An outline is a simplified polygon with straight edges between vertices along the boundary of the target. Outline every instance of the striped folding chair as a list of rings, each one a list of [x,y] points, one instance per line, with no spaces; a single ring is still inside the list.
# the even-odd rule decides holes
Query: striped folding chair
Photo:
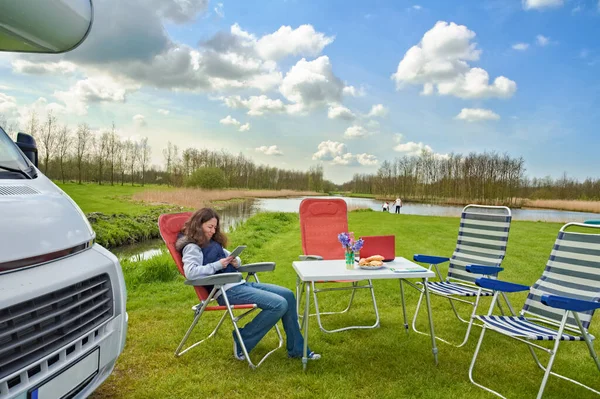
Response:
[[[538,399],[542,397],[549,374],[574,383],[600,395],[599,391],[572,379],[551,371],[552,366],[561,341],[585,341],[599,372],[600,362],[592,344],[593,336],[587,331],[595,309],[600,308],[600,231],[593,235],[593,229],[600,229],[600,225],[588,225],[580,223],[568,223],[561,228],[546,266],[541,277],[532,287],[484,278],[477,279],[476,284],[483,288],[493,290],[494,294],[488,315],[474,317],[484,324],[469,370],[469,377],[472,383],[487,391],[502,397],[499,393],[474,381],[473,370],[486,330],[492,330],[527,344],[536,364],[545,372],[537,395]],[[496,316],[492,314],[494,305],[500,293],[526,291],[530,292],[518,317],[510,307],[512,316]],[[546,368],[541,364],[533,348],[537,348],[549,353],[550,357]],[[548,349],[531,341],[555,341],[552,349]],[[569,232],[564,231],[571,226],[585,227]]]
[[[418,254],[413,257],[415,261],[429,264],[429,270],[434,269],[440,281],[426,283],[430,293],[447,298],[456,317],[462,322],[469,324],[461,344],[454,344],[445,339],[435,336],[441,341],[459,347],[465,345],[473,325],[474,316],[481,296],[492,296],[492,292],[488,290],[482,290],[474,284],[476,278],[482,275],[496,278],[498,272],[504,269],[500,267],[505,255],[511,219],[511,212],[509,208],[502,206],[467,205],[462,212],[456,248],[451,258]],[[468,304],[472,306],[471,317],[467,320],[460,316],[455,306],[454,301]],[[424,295],[424,290],[419,288],[421,293],[412,322],[412,327],[415,332],[426,335],[430,334],[417,330],[416,322]],[[438,265],[450,261],[446,280],[442,278]]]

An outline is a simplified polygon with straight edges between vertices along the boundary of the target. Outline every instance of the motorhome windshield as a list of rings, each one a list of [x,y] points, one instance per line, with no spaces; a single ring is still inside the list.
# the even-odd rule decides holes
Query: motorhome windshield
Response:
[[[20,151],[1,127],[0,128],[0,178],[6,178],[10,176],[10,178],[30,178],[28,173],[31,168]]]

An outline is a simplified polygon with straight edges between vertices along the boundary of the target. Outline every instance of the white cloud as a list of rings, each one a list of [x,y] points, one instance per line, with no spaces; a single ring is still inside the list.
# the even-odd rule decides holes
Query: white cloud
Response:
[[[24,59],[16,59],[12,61],[12,67],[14,72],[28,74],[33,74],[37,75],[42,74],[60,74],[69,75],[74,73],[77,69],[77,65],[71,62],[66,61],[50,62],[40,62],[36,61],[34,62]]]
[[[481,53],[476,44],[471,42],[476,34],[463,25],[458,25],[452,22],[438,21],[434,27],[425,33],[419,44],[412,47],[407,51],[398,65],[397,70],[392,76],[398,90],[402,89],[406,85],[423,85],[422,95],[432,95],[436,87],[439,94],[444,95],[451,95],[462,98],[507,97],[511,97],[516,90],[517,86],[515,82],[503,76],[496,77],[491,85],[489,81],[489,74],[483,69],[470,67],[469,62],[478,60]]]
[[[312,25],[302,25],[295,29],[284,25],[273,33],[258,37],[244,30],[237,24],[232,25],[228,31],[217,33],[208,40],[201,42],[198,49],[172,40],[165,29],[166,19],[179,23],[195,19],[197,14],[206,10],[208,0],[147,0],[115,4],[118,0],[104,0],[96,9],[96,20],[111,20],[110,26],[96,27],[76,52],[62,55],[62,62],[47,63],[45,56],[20,56],[20,60],[13,67],[24,73],[65,73],[70,71],[75,64],[82,72],[101,71],[121,80],[125,78],[149,86],[164,89],[199,92],[244,89],[258,89],[264,92],[277,88],[283,80],[283,75],[275,61],[289,55],[316,57],[335,38],[316,31]],[[116,16],[112,10],[117,8],[121,11]],[[131,42],[137,43],[134,50],[130,47]],[[136,21],[131,20],[130,15],[136,15]],[[215,9],[222,10],[220,2]],[[124,42],[121,37],[128,37]]]
[[[450,155],[444,154],[434,153],[431,147],[421,142],[418,143],[414,142],[401,143],[404,138],[402,134],[397,133],[393,136],[393,141],[399,144],[393,147],[394,151],[400,152],[407,156],[420,156],[423,151],[432,154],[433,157],[437,159],[448,159]]]
[[[352,139],[357,138],[361,138],[369,136],[371,134],[368,130],[361,126],[357,125],[354,125],[347,128],[344,134],[344,137]]]
[[[367,166],[371,165],[375,165],[378,163],[378,159],[373,155],[372,155],[364,153],[360,154],[357,154],[356,157],[359,164]]]
[[[279,99],[273,99],[269,98],[265,95],[255,96],[251,96],[247,99],[244,99],[238,95],[223,98],[224,104],[230,108],[238,109],[243,108],[248,109],[247,114],[253,116],[260,116],[266,113],[281,113],[286,111],[286,105]]]
[[[560,7],[564,4],[564,0],[522,0],[523,7],[525,10],[536,9],[552,8],[556,7]]]
[[[491,120],[499,120],[500,116],[492,111],[487,109],[475,108],[463,108],[459,114],[454,119],[463,120],[469,122],[473,122]]]
[[[223,3],[217,3],[216,7],[214,9],[215,15],[216,13],[219,18],[224,18],[225,14],[224,13],[224,7]]]
[[[351,166],[360,165],[368,166],[377,164],[378,162],[377,158],[372,155],[364,153],[355,155],[347,151],[345,144],[332,141],[323,141],[318,146],[318,151],[312,155],[313,160],[329,161],[333,165]]]
[[[339,104],[329,106],[328,112],[328,119],[340,119],[350,121],[355,120],[356,116],[351,110]]]
[[[336,156],[331,162],[332,165],[349,166],[359,166],[357,165],[370,166],[378,164],[378,159],[373,155],[365,153],[359,154],[353,154],[348,152],[341,155]]]
[[[0,114],[8,118],[11,118],[15,116],[17,111],[18,106],[15,98],[6,94],[0,93]]]
[[[551,43],[549,37],[544,36],[540,34],[536,36],[536,43],[540,46],[546,46]]]
[[[241,132],[249,131],[251,127],[250,123],[243,124],[239,121],[234,118],[230,115],[227,115],[227,116],[219,121],[219,123],[225,125],[229,125],[238,127],[238,130]]]
[[[524,43],[517,43],[511,46],[515,50],[524,51],[528,49],[529,45],[530,44]]]
[[[345,86],[342,92],[344,95],[348,95],[354,97],[361,97],[365,95],[365,92],[363,88],[356,89],[354,86]]]
[[[132,117],[135,126],[139,128],[148,126],[147,125],[147,123],[144,116],[145,115],[137,114]]]
[[[258,52],[262,58],[270,60],[278,60],[289,55],[317,57],[325,47],[333,42],[335,38],[326,36],[322,33],[316,31],[312,25],[302,25],[293,30],[290,26],[281,26],[276,32],[264,36],[257,41],[256,46]]]
[[[411,8],[418,11],[422,9],[422,6],[418,5],[413,5]]]
[[[234,118],[229,115],[227,115],[227,116],[219,121],[220,123],[221,124],[226,125],[230,125],[239,126],[241,123]]]
[[[261,146],[256,148],[255,150],[262,153],[266,155],[280,156],[284,154],[278,149],[279,148],[275,145],[271,145],[273,146]]]
[[[368,115],[366,116],[373,117],[382,117],[387,115],[388,113],[388,109],[381,104],[375,104],[377,105],[373,105]]]
[[[170,111],[165,109],[158,109],[158,113],[159,113],[166,116],[167,115],[169,115]]]
[[[420,155],[423,150],[430,151],[428,152],[433,152],[432,148],[428,145],[426,145],[421,142],[418,143],[414,142],[408,142],[406,143],[400,143],[393,148],[394,151],[401,152],[407,155]]]
[[[345,144],[333,141],[327,140],[329,141],[324,141],[319,144],[317,152],[313,154],[312,159],[317,160],[330,161],[346,152],[346,148]]]
[[[351,153],[345,153],[334,157],[334,158],[331,163],[334,165],[341,165],[346,166],[355,165],[356,163],[356,157]]]
[[[334,75],[332,69],[328,56],[322,56],[312,61],[307,61],[303,58],[295,64],[285,76],[280,87],[281,94],[288,100],[293,103],[287,110],[292,113],[303,112],[307,110],[334,103],[340,103],[344,86],[341,80]]]
[[[128,94],[139,89],[139,85],[131,82],[116,80],[107,75],[99,75],[80,80],[76,83],[67,91],[55,91],[53,96],[65,103],[67,109],[78,115],[86,115],[89,103],[114,102],[124,103]]]
[[[366,123],[366,127],[370,129],[379,129],[380,125],[380,123],[376,120],[370,120]]]

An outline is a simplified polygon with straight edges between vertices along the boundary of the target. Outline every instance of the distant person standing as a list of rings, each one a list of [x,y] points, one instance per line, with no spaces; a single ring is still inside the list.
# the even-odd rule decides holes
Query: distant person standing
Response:
[[[400,210],[402,206],[402,200],[398,197],[397,197],[394,204],[395,204],[395,212],[396,214],[400,214]]]
[[[389,205],[387,201],[385,201],[382,208],[383,208],[383,212],[387,212],[389,209]]]

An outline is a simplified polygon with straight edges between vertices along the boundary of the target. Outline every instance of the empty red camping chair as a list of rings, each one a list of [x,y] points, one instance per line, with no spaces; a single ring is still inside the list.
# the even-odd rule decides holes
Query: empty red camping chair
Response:
[[[210,276],[195,280],[186,280],[185,284],[193,286],[201,303],[194,306],[195,317],[175,352],[175,356],[179,356],[215,335],[222,324],[227,314],[229,314],[241,347],[247,361],[252,368],[260,366],[265,359],[276,350],[283,346],[283,338],[277,325],[275,327],[279,342],[277,347],[266,354],[256,365],[252,362],[241,337],[237,323],[240,319],[249,314],[257,308],[256,304],[230,305],[225,291],[222,295],[227,306],[209,305],[214,299],[215,295],[225,284],[234,283],[242,281],[242,271],[247,273],[246,279],[252,277],[258,282],[257,272],[274,270],[275,262],[263,262],[245,265],[238,268],[239,272],[235,273],[226,273]],[[177,236],[184,224],[191,216],[193,212],[184,212],[186,213],[168,214],[159,215],[158,224],[160,233],[181,274],[184,275],[182,257],[175,247]],[[204,313],[211,311],[219,311],[224,312],[216,327],[207,337],[182,350],[181,350],[192,331]],[[242,310],[247,310],[242,314],[236,317],[232,310]],[[214,286],[210,292],[206,288],[206,286]]]
[[[379,326],[379,315],[372,283],[369,278],[367,285],[359,285],[359,281],[337,281],[311,282],[312,286],[317,320],[322,331],[330,333],[352,329],[375,328]],[[345,259],[344,250],[338,240],[338,233],[348,232],[347,203],[342,199],[329,199],[307,198],[301,202],[299,210],[303,253],[300,257],[301,260],[320,260]],[[355,293],[359,289],[370,289],[376,319],[374,324],[370,326],[351,326],[330,330],[324,328],[321,321],[321,315],[339,314],[348,312],[351,308]],[[320,312],[317,295],[318,292],[351,290],[350,299],[348,305],[344,310],[335,312]],[[350,283],[350,286],[317,289],[315,285],[322,283]],[[296,295],[299,301],[301,287],[297,284]]]

